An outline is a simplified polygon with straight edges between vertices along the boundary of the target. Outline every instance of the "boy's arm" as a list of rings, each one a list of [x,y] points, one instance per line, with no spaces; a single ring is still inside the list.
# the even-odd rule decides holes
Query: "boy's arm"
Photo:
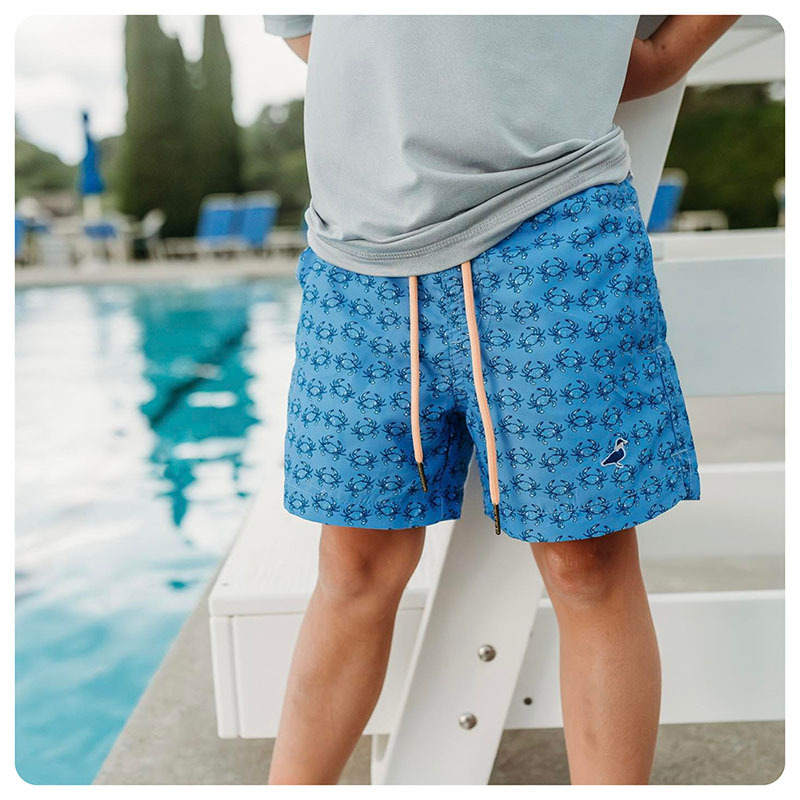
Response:
[[[284,40],[293,52],[303,61],[307,63],[308,59],[311,34],[307,34],[299,37],[285,38]]]
[[[684,76],[694,64],[723,33],[730,28],[739,17],[735,15],[670,15],[649,39],[634,39],[625,81],[620,100],[626,101],[654,94],[667,88]]]

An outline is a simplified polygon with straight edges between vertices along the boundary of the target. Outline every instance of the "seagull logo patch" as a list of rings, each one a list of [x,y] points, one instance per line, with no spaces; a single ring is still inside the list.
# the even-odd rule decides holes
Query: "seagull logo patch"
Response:
[[[600,465],[605,466],[613,466],[617,468],[623,467],[622,462],[626,456],[626,451],[625,447],[629,442],[623,438],[617,438],[614,448],[610,454],[604,458]]]

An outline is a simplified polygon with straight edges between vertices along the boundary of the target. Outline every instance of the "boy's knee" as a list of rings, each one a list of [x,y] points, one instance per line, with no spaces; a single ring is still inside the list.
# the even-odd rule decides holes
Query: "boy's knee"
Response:
[[[597,538],[570,542],[548,543],[537,543],[532,545],[552,600],[559,602],[581,604],[601,602],[627,577],[630,558],[638,559],[634,540],[626,531]]]
[[[362,601],[372,604],[397,603],[419,560],[423,543],[424,529],[417,529],[406,531],[373,531],[323,526],[319,555],[319,586],[328,599],[348,603]]]

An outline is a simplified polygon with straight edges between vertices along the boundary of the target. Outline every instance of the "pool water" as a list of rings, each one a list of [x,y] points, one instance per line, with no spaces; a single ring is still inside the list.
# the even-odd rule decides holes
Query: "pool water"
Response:
[[[290,360],[300,297],[293,278],[239,282],[193,282],[188,285],[108,286],[25,289],[16,293],[16,765],[20,776],[34,784],[90,784],[161,659],[225,553],[262,481],[281,470],[282,454],[263,444],[269,430],[285,424],[286,370],[273,368]]]

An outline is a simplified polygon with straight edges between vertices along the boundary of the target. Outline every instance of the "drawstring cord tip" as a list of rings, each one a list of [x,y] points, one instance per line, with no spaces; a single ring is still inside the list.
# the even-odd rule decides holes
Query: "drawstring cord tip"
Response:
[[[428,487],[426,477],[424,471],[423,464],[420,460],[417,464],[421,485],[424,492],[428,492]]]
[[[500,535],[501,533],[500,520],[499,511],[499,507],[497,504],[493,504],[493,509],[495,529],[495,534]]]

